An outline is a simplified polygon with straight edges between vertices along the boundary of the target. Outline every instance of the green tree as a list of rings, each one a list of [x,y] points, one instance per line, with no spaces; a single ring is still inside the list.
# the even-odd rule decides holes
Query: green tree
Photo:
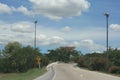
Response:
[[[119,66],[120,68],[120,50],[116,49],[118,48],[115,49],[109,48],[108,55],[108,57],[112,64],[116,65],[114,66]]]
[[[10,58],[11,62],[12,60],[12,65],[14,69],[16,69],[17,72],[22,72],[26,71],[31,68],[37,67],[37,64],[36,57],[41,55],[39,52],[39,50],[34,50],[32,47],[28,46],[26,47],[25,47],[18,49],[15,51],[14,52],[12,56]]]
[[[79,57],[79,51],[75,50],[75,47],[60,47],[54,50],[49,50],[48,52],[50,53],[46,54],[49,59],[49,60],[54,61],[59,61],[68,62],[72,60],[75,60],[75,58]]]
[[[30,46],[22,47],[22,45],[20,43],[16,42],[13,42],[9,43],[6,45],[4,50],[3,51],[5,56],[4,58],[0,58],[0,72],[8,72],[6,73],[11,72],[23,72],[27,71],[27,70],[38,66],[36,58],[37,58],[37,56],[43,57],[38,48],[35,49]]]
[[[13,54],[11,53],[14,53],[14,51],[22,47],[22,45],[18,42],[9,42],[5,47],[3,51],[4,56],[9,57]]]
[[[48,54],[46,54],[46,55],[50,61],[51,62],[59,61],[59,55],[57,51],[58,50],[48,50]]]

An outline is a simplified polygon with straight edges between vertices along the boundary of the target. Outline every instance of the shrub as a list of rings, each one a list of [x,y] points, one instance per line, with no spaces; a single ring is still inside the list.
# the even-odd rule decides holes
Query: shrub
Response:
[[[100,57],[98,58],[93,58],[93,59],[90,64],[89,67],[89,69],[94,70],[101,71],[105,71],[109,63],[107,59],[106,58],[102,58]]]
[[[109,67],[109,70],[107,70],[111,73],[120,73],[120,68],[117,66],[113,66]]]
[[[49,59],[47,57],[43,56],[40,64],[41,66],[42,67],[47,66],[49,63]]]
[[[83,58],[80,58],[77,62],[79,67],[85,67],[85,62]]]

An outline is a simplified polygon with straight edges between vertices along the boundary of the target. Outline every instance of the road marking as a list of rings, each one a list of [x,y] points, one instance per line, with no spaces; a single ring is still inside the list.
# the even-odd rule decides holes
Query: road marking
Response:
[[[55,80],[56,74],[55,69],[55,65],[53,65],[54,75],[52,80]]]

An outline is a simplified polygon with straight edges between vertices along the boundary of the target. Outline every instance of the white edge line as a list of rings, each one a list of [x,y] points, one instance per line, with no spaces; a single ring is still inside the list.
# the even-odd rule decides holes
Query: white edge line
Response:
[[[53,65],[54,73],[53,79],[51,80],[55,80],[56,74],[55,69],[55,65]]]

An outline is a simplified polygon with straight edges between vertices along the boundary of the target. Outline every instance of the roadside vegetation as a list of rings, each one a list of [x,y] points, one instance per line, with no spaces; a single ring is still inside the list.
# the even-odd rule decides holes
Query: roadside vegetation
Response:
[[[82,56],[80,56],[79,60],[77,62],[79,67],[82,67],[87,68],[91,70],[100,71],[109,73],[120,74],[120,50],[116,49],[109,48],[108,52],[100,53],[94,53],[86,54]]]
[[[0,72],[5,73],[14,73],[12,72],[17,73],[15,72],[19,73],[22,72],[26,72],[30,69],[37,68],[38,66],[37,59],[38,55],[41,59],[41,67],[43,67],[47,65],[48,63],[46,62],[49,62],[45,60],[47,60],[43,54],[38,50],[40,49],[35,49],[30,46],[27,46],[23,47],[20,43],[16,42],[10,42],[10,44],[9,42],[1,52],[2,57],[0,59]]]
[[[37,68],[28,70],[27,72],[21,73],[7,73],[5,74],[1,73],[0,76],[0,80],[32,80],[41,75],[45,73],[46,71],[45,67],[41,69],[39,69]]]
[[[42,70],[45,67],[50,63],[58,61],[67,63],[69,62],[73,62],[77,63],[78,66],[81,67],[96,71],[100,71],[110,73],[120,74],[120,50],[118,49],[109,48],[108,52],[98,53],[92,53],[82,54],[81,51],[78,51],[74,48],[76,47],[61,47],[54,49],[48,50],[48,53],[41,53],[41,52],[38,48],[34,49],[34,48],[28,45],[29,46],[24,46],[18,42],[10,42],[5,46],[3,50],[0,51],[0,76],[0,80],[8,80],[6,79],[1,79],[2,78],[6,78],[3,76],[8,76],[9,80],[11,75],[19,76],[21,77],[20,79],[16,79],[17,78],[18,77],[14,77],[15,79],[11,79],[12,80],[29,80],[33,78],[28,78],[31,76],[36,74],[37,75],[39,76],[40,75]],[[21,75],[22,76],[24,76],[24,74],[27,75],[25,74],[31,75],[28,77],[25,78],[27,79],[22,79]],[[35,68],[38,68],[38,64],[40,62],[40,67],[42,67],[38,70]],[[37,60],[38,55],[40,57],[40,61],[39,62]],[[37,70],[38,72],[34,74]],[[37,74],[39,73],[39,70],[40,74]],[[7,74],[4,74],[5,73]]]

